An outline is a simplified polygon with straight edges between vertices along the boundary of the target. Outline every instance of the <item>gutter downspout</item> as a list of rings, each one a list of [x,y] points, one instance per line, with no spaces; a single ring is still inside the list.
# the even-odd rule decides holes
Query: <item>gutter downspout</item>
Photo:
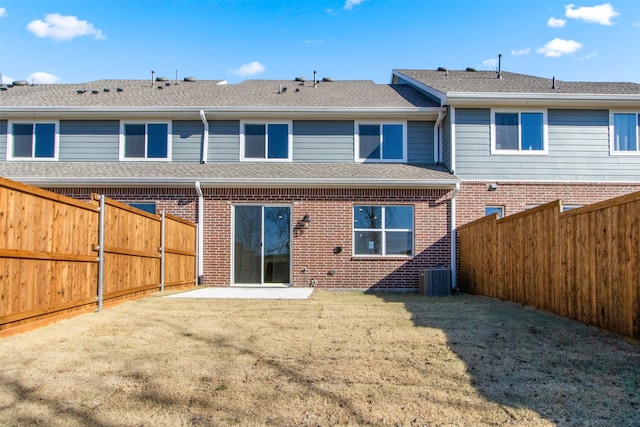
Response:
[[[434,155],[434,163],[438,163],[441,162],[440,143],[440,133],[439,128],[445,116],[444,111],[438,111],[438,117],[434,125],[434,149],[433,147]]]
[[[195,181],[195,189],[197,193],[198,197],[198,211],[197,234],[197,251],[196,255],[197,259],[196,278],[196,282],[199,286],[203,284],[203,239],[204,229],[203,225],[204,203],[203,193],[199,181]]]
[[[207,162],[208,156],[209,129],[209,125],[207,119],[205,115],[204,110],[200,110],[199,114],[204,127],[202,149],[202,154],[201,163],[203,164]]]
[[[450,227],[451,245],[451,285],[453,290],[457,287],[457,283],[456,279],[457,275],[457,248],[456,207],[456,198],[458,193],[460,189],[460,183],[456,183],[451,198],[451,223]]]

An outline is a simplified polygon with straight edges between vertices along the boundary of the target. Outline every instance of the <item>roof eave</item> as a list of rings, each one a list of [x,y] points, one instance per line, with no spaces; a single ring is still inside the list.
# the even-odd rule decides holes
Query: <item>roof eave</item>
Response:
[[[33,177],[10,177],[11,179],[31,185],[42,187],[123,187],[176,188],[193,187],[197,180],[202,187],[215,188],[270,188],[274,187],[283,188],[413,188],[452,189],[460,182],[458,178],[436,179],[330,179],[260,178],[182,178],[164,179],[140,177],[124,178],[97,178],[59,177],[55,178]]]
[[[630,94],[554,94],[526,93],[452,92],[448,94],[448,104],[455,106],[483,106],[499,104],[500,105],[521,105],[552,106],[614,107],[631,107],[640,105],[640,95]]]
[[[83,116],[105,116],[126,113],[129,117],[155,115],[169,116],[173,117],[190,116],[202,110],[207,114],[219,116],[236,116],[241,115],[245,117],[275,115],[287,115],[293,117],[324,117],[340,115],[393,116],[420,115],[437,115],[443,107],[346,107],[342,108],[328,107],[217,107],[208,106],[174,107],[77,107],[0,107],[0,113],[10,116],[20,116],[26,114],[37,114],[53,116],[69,115],[74,117]]]

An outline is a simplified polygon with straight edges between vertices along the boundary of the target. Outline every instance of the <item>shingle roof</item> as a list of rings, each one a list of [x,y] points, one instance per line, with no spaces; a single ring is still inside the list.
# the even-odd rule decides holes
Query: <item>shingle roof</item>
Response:
[[[552,88],[553,76],[546,78],[508,72],[502,72],[502,78],[498,80],[496,71],[470,71],[450,70],[446,71],[428,70],[412,70],[400,69],[395,71],[433,88],[440,92],[447,94],[458,92],[497,93],[557,94],[640,94],[640,84],[628,82],[571,82],[555,79],[556,89]]]
[[[192,186],[194,181],[199,181],[204,185],[261,187],[353,187],[409,187],[450,186],[459,180],[441,165],[366,163],[270,163],[266,162],[216,163],[150,162],[12,162],[0,162],[0,176],[11,179],[37,185],[60,186],[87,186],[132,185],[157,187],[170,186]]]
[[[218,80],[207,80],[191,82],[160,82],[152,86],[149,80],[100,80],[82,84],[54,84],[27,86],[16,86],[0,91],[0,107],[74,107],[85,108],[164,107],[192,107],[197,109],[234,107],[311,109],[316,108],[373,108],[384,109],[438,107],[436,103],[416,90],[405,85],[376,84],[371,81],[347,81],[319,82],[314,89],[312,82],[296,82],[292,80],[251,80],[236,84],[224,84]]]

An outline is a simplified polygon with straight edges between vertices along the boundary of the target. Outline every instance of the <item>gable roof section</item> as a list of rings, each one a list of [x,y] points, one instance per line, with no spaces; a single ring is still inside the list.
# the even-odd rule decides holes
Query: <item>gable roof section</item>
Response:
[[[110,112],[166,111],[171,112],[203,110],[207,112],[271,112],[275,111],[298,112],[359,112],[434,112],[440,105],[417,90],[406,85],[375,84],[371,81],[345,81],[319,82],[315,88],[312,82],[298,82],[290,80],[251,80],[236,84],[226,84],[218,80],[207,80],[191,82],[159,82],[153,85],[147,80],[101,80],[83,84],[60,84],[25,86],[16,86],[0,91],[0,112],[41,111]]]
[[[441,100],[443,104],[470,103],[480,100],[484,102],[491,100],[508,103],[538,103],[573,104],[584,103],[606,105],[640,105],[640,84],[629,82],[570,82],[556,79],[554,89],[554,79],[502,71],[500,79],[495,71],[472,71],[450,70],[446,71],[428,70],[410,70],[402,69],[393,71],[393,75]]]
[[[258,187],[295,188],[453,188],[459,179],[441,165],[404,164],[330,163],[208,163],[202,164],[169,162],[0,162],[0,176],[33,185],[53,187],[120,187],[192,187],[197,180],[203,186],[254,188]]]

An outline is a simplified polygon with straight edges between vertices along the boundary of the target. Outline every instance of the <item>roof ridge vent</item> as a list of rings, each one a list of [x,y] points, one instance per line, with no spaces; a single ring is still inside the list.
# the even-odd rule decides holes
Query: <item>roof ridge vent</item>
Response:
[[[476,69],[472,67],[467,67],[465,70],[465,71],[470,72],[477,72],[477,69]]]
[[[17,81],[13,81],[13,83],[12,83],[14,87],[17,86],[27,86],[29,85],[28,81],[24,80],[15,80]]]

